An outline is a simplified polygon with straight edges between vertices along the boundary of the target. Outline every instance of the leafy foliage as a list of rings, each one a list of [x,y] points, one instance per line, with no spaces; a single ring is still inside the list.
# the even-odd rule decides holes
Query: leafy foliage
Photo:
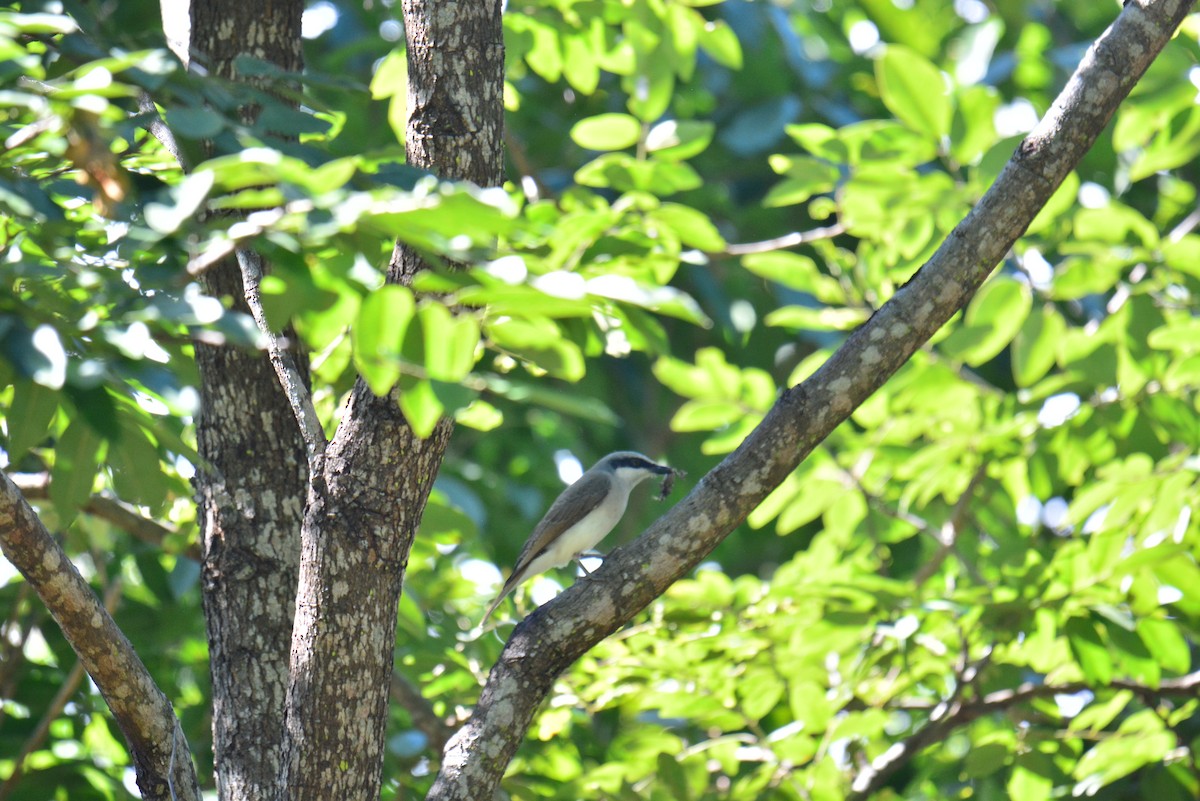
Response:
[[[451,185],[402,164],[404,52],[389,45],[387,8],[339,5],[336,25],[307,43],[310,70],[294,76],[245,59],[242,85],[185,72],[130,10],[66,3],[61,15],[30,2],[0,14],[5,151],[0,156],[4,254],[0,262],[0,397],[8,471],[50,474],[41,512],[99,588],[123,583],[119,621],[180,711],[193,745],[209,736],[197,566],[182,554],[195,533],[189,487],[198,399],[191,360],[196,345],[260,348],[258,332],[232,299],[205,296],[195,276],[240,247],[256,247],[273,265],[262,286],[268,317],[312,352],[314,397],[329,431],[355,375],[379,395],[391,391],[418,433],[449,412],[461,423],[413,552],[399,615],[398,666],[445,717],[471,703],[500,642],[462,639],[529,528],[561,487],[550,459],[639,446],[698,476],[742,441],[781,390],[808,375],[917,270],[989,184],[1023,132],[1023,110],[1043,112],[1083,49],[1115,12],[1102,4],[878,2],[770,4],[666,0],[531,0],[510,5],[505,19],[512,182],[502,189]],[[1200,617],[1197,510],[1200,235],[1195,234],[1197,122],[1190,72],[1198,51],[1194,18],[1162,56],[1096,147],[969,306],[794,473],[700,569],[562,678],[506,782],[514,798],[835,799],[858,793],[901,743],[919,746],[872,790],[880,798],[1197,797],[1195,693],[1176,690],[1191,671]],[[12,797],[123,798],[127,758],[93,691],[82,688],[26,759]],[[74,658],[15,576],[4,585],[3,755],[20,753]],[[435,759],[405,709],[396,707],[387,776],[421,787]],[[161,545],[149,546],[83,509],[97,492],[123,500],[163,524]],[[417,247],[439,266],[406,287],[381,285],[395,239]],[[819,227],[825,232],[796,248],[737,244]],[[158,114],[175,135],[187,172],[147,129]],[[649,520],[651,503],[638,495],[623,530]]]

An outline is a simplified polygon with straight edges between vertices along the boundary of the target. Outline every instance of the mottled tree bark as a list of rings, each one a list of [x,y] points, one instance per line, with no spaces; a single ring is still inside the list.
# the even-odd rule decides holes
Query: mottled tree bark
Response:
[[[202,412],[197,426],[198,450],[205,462],[195,477],[203,542],[203,591],[212,673],[215,772],[220,798],[231,801],[268,798],[274,791],[281,771],[284,710],[307,474],[304,446],[292,410],[265,355],[236,348],[196,345],[196,358],[201,381]],[[300,28],[303,0],[192,0],[190,53],[213,74],[236,80],[234,60],[244,53],[296,71],[302,67]],[[203,277],[207,293],[233,299],[235,306],[245,312],[241,272],[232,257],[208,270]]]
[[[1091,48],[1045,118],[1017,150],[991,188],[914,278],[853,334],[811,378],[785,391],[765,418],[737,450],[701,480],[692,492],[637,540],[612,552],[597,570],[517,625],[492,671],[474,713],[448,743],[429,801],[475,801],[492,798],[507,766],[556,677],[586,651],[621,626],[704,559],[826,437],[878,388],[970,299],[1093,143],[1120,104],[1190,11],[1194,0],[1126,0],[1123,13]]]
[[[378,398],[359,380],[313,484],[302,535],[302,553],[287,705],[285,751],[289,755],[279,797],[294,800],[355,799],[373,801],[379,797],[390,677],[395,643],[395,614],[411,544],[451,432],[451,422],[443,419],[426,441],[415,437],[400,413],[396,397]],[[502,181],[503,53],[500,4],[494,0],[439,0],[435,2],[404,2],[404,14],[409,46],[409,116],[407,142],[409,162],[443,177],[494,186]],[[398,245],[389,268],[388,281],[406,283],[423,266],[418,255]]]

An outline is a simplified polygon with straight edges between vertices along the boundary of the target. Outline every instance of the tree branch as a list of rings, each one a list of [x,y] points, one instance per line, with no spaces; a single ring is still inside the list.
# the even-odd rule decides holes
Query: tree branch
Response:
[[[112,618],[5,472],[0,471],[0,549],[40,596],[101,693],[128,742],[142,797],[159,801],[198,801],[201,797],[186,740],[171,705]]]
[[[165,542],[179,533],[174,526],[163,524],[142,515],[133,506],[118,499],[99,495],[92,495],[82,508],[84,512],[110,523],[125,531],[140,541],[171,551],[165,547]],[[26,499],[32,501],[49,499],[49,473],[12,473],[9,477]],[[199,563],[201,557],[198,544],[192,541],[179,554]]]
[[[988,466],[986,462],[980,464],[971,478],[966,488],[956,502],[949,518],[939,531],[933,533],[938,542],[938,548],[933,557],[918,570],[913,579],[915,586],[920,587],[936,573],[949,554],[955,550],[958,538],[966,524],[970,505],[979,486],[986,477]]]
[[[894,773],[930,744],[943,741],[953,730],[964,726],[985,715],[1010,708],[1034,699],[1100,689],[1087,682],[1081,681],[1054,685],[1025,683],[1015,688],[993,692],[974,702],[964,702],[957,698],[937,705],[929,723],[902,741],[895,744],[860,772],[854,780],[846,801],[864,801],[880,789]],[[1200,687],[1200,671],[1176,678],[1163,680],[1157,688],[1126,680],[1114,680],[1104,685],[1103,689],[1116,689],[1132,691],[1150,705],[1163,697],[1178,696],[1194,697]]]
[[[282,346],[280,339],[270,327],[262,304],[260,287],[263,275],[262,258],[255,252],[246,248],[237,248],[236,257],[242,273],[245,300],[260,331],[267,340],[269,360],[277,375],[281,387],[291,407],[304,442],[310,477],[314,479],[322,474],[327,441],[311,398],[307,383],[300,371],[291,353]]]
[[[812,229],[805,231],[795,231],[773,239],[746,243],[729,243],[721,253],[727,255],[738,256],[769,252],[797,246],[819,240],[832,238],[846,232],[845,226],[840,222],[830,226]]]
[[[1188,13],[1192,0],[1128,0],[1116,21],[1091,47],[1046,116],[1021,145],[985,195],[924,266],[807,381],[785,391],[765,418],[737,449],[697,484],[692,492],[634,542],[616,549],[591,576],[583,579],[517,625],[494,667],[472,716],[449,741],[429,800],[490,798],[555,678],[582,654],[626,622],[702,560],[840,423],[875,391],[972,296],[1099,135],[1119,105]]]

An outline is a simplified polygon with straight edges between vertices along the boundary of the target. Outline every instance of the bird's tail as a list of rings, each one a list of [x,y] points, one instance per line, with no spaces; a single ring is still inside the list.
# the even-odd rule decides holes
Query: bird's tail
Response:
[[[507,582],[494,600],[493,600],[479,624],[480,629],[487,623],[491,616],[503,601],[514,588]]]

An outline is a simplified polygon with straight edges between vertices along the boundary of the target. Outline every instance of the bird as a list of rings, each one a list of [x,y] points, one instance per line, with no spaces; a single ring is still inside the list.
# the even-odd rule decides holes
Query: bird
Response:
[[[657,463],[639,452],[619,451],[605,456],[562,492],[550,507],[523,546],[511,573],[479,624],[481,629],[499,605],[516,587],[528,579],[551,568],[564,566],[598,544],[614,527],[624,513],[631,490],[642,481],[656,475],[673,477],[679,471]]]

